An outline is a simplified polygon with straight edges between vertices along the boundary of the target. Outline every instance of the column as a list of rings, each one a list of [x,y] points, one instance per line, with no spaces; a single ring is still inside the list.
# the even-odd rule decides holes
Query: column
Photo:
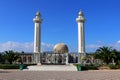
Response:
[[[85,19],[82,11],[80,11],[78,15],[78,19],[77,17],[76,20],[78,24],[78,63],[82,63],[82,57],[86,56],[85,55],[85,43],[84,30],[84,25]]]
[[[41,46],[40,48],[41,42],[41,24],[43,20],[41,18],[40,12],[37,12],[35,18],[33,19],[34,23],[34,27],[35,25],[34,30],[34,58],[35,56],[34,62],[38,64],[39,63],[41,63],[40,60],[41,62],[40,58]]]

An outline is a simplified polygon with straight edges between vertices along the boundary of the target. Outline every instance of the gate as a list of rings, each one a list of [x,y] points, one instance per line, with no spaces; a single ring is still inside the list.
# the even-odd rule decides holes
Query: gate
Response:
[[[68,62],[68,58],[66,57],[68,57],[68,53],[61,54],[57,53],[59,54],[53,53],[42,53],[41,56],[41,63],[44,64],[49,64],[47,65],[52,64],[56,65],[59,64],[57,65],[62,64],[60,65],[65,64]]]

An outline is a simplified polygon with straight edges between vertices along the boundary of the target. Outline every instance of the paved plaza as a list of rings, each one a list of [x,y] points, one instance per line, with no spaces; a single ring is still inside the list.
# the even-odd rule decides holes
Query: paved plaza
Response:
[[[94,71],[96,70],[86,71],[78,71],[80,72],[76,71],[27,71],[11,70],[0,70],[0,80],[120,80],[120,70],[100,70]]]
[[[29,69],[25,69],[23,70],[36,71],[77,71],[77,68],[72,64],[68,65],[38,65],[30,66],[26,67]]]

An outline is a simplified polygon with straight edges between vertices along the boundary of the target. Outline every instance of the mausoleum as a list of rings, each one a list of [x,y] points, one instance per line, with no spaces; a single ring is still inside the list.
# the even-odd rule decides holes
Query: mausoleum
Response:
[[[78,14],[78,18],[77,16],[76,21],[78,24],[78,51],[77,55],[75,54],[69,54],[69,49],[67,45],[68,44],[63,43],[59,43],[55,45],[52,52],[41,52],[41,28],[43,20],[41,16],[40,12],[37,12],[35,16],[35,18],[33,18],[34,26],[34,50],[32,55],[31,53],[31,58],[30,60],[25,60],[28,61],[32,61],[32,63],[37,64],[68,64],[72,62],[74,63],[78,62],[76,63],[82,63],[82,57],[86,56],[85,49],[84,28],[85,19],[83,14],[81,10]],[[24,56],[23,59],[25,62]],[[28,57],[26,58],[28,59]]]

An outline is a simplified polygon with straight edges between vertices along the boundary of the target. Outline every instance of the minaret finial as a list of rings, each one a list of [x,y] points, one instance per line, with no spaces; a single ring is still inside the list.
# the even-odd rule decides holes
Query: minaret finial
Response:
[[[78,22],[85,22],[84,14],[83,13],[81,9],[78,14],[78,18],[75,20]]]
[[[80,16],[84,16],[82,10],[79,10],[81,11],[77,14]]]
[[[39,11],[38,11],[35,13],[37,14],[35,15],[40,17],[41,15]]]
[[[38,22],[42,23],[43,19],[42,20],[41,15],[39,11],[37,11],[34,19],[33,20],[34,22]]]

